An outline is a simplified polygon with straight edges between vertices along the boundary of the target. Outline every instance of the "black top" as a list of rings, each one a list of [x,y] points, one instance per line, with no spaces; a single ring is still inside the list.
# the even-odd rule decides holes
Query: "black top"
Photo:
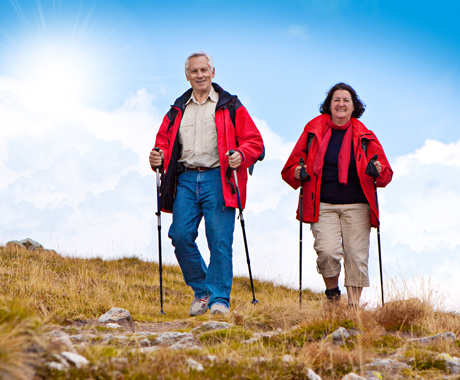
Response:
[[[324,159],[324,164],[322,173],[320,201],[325,203],[336,204],[368,203],[365,196],[359,181],[354,153],[352,145],[350,163],[348,173],[348,183],[346,186],[338,182],[338,158],[344,135],[347,130],[340,130],[332,129],[332,133]]]

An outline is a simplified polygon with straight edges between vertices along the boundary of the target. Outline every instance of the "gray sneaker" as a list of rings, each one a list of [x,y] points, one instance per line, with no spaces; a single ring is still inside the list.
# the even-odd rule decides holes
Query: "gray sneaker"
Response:
[[[210,309],[210,313],[213,314],[228,314],[229,312],[229,308],[223,304],[222,304],[216,303],[218,304],[213,304]]]
[[[206,296],[202,298],[194,298],[194,299],[191,304],[189,311],[189,315],[192,316],[202,315],[205,314],[208,308],[209,298],[209,296]]]

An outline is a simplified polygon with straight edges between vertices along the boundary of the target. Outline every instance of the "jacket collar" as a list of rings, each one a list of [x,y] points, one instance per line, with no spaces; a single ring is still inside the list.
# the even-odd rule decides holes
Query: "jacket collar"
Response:
[[[309,122],[306,127],[306,132],[312,132],[318,137],[319,141],[322,141],[322,137],[324,133],[329,115],[323,114],[316,117]],[[362,122],[355,118],[352,118],[353,132],[353,137],[354,139],[366,134],[370,134],[370,132],[365,126]]]
[[[221,88],[217,83],[211,83],[214,89],[219,95],[219,100],[217,104],[216,109],[221,107],[233,100],[237,96],[232,95],[226,91]],[[190,88],[182,95],[175,100],[174,106],[178,108],[183,112],[192,94],[193,90],[194,89]]]

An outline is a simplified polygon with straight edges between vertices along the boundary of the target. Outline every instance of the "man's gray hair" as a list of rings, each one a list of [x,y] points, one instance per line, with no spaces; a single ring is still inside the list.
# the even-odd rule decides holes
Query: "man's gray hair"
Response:
[[[211,56],[207,53],[203,51],[199,51],[199,52],[194,53],[189,56],[188,57],[185,62],[185,74],[188,75],[188,71],[190,59],[198,57],[206,57],[208,61],[211,71],[213,71],[213,61]]]

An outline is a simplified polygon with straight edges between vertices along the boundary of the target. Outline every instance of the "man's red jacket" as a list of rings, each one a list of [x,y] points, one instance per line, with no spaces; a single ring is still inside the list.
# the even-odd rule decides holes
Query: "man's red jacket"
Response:
[[[324,133],[329,115],[323,114],[313,119],[306,125],[302,134],[296,144],[281,173],[282,177],[289,185],[295,189],[300,187],[300,180],[296,180],[294,176],[295,168],[299,165],[299,161],[301,157],[305,160],[307,175],[309,173],[311,180],[303,183],[303,222],[310,223],[318,222],[321,184],[321,172],[318,176],[313,173],[313,164]],[[357,173],[365,196],[370,206],[371,216],[371,223],[373,227],[377,227],[379,219],[378,207],[377,207],[374,188],[374,178],[365,173],[368,162],[374,155],[378,155],[378,160],[381,164],[382,170],[380,174],[377,178],[377,187],[384,187],[391,181],[393,172],[382,147],[374,133],[369,130],[357,118],[352,118],[353,135],[352,139],[353,143],[353,151],[355,156],[357,168]],[[307,157],[307,140],[310,133],[311,139],[309,146]],[[365,155],[363,147],[363,139],[365,144],[367,140],[367,151]],[[299,207],[297,210],[297,219],[299,219]]]
[[[246,187],[248,176],[247,169],[256,162],[263,152],[263,141],[260,133],[249,114],[237,97],[226,92],[219,85],[212,83],[213,87],[219,95],[219,100],[216,106],[215,117],[219,160],[224,199],[227,207],[238,207],[236,191],[233,175],[228,163],[227,152],[232,149],[241,153],[243,161],[237,171],[238,182],[242,206],[244,209],[246,198]],[[175,198],[177,181],[177,166],[181,151],[178,135],[180,125],[186,103],[191,98],[192,88],[179,97],[164,118],[156,138],[155,147],[162,148],[164,155],[161,198],[162,211],[172,212],[172,206]]]

